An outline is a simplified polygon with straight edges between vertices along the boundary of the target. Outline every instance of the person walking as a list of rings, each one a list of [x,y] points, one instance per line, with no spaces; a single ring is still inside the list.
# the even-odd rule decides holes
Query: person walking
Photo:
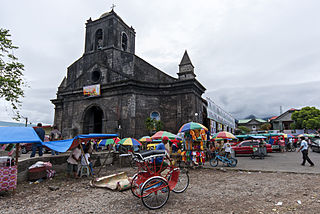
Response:
[[[308,161],[308,162],[310,165],[311,168],[312,166],[313,168],[314,164],[310,159],[308,156],[308,144],[304,137],[301,137],[301,145],[298,151],[299,152],[301,150],[303,157],[303,161],[301,165],[304,166],[306,161]]]
[[[32,152],[30,156],[30,158],[35,157],[36,151],[38,148],[39,152],[39,156],[42,156],[43,154],[43,147],[41,143],[33,143],[32,146]],[[45,132],[42,127],[42,124],[40,123],[38,123],[36,129],[35,127],[35,131],[39,137],[42,142],[44,141],[45,136]]]
[[[49,137],[50,141],[57,141],[62,139],[62,137],[61,133],[58,129],[56,125],[54,125]],[[55,155],[59,155],[59,152],[52,150],[51,149],[51,154],[53,155],[57,154]]]

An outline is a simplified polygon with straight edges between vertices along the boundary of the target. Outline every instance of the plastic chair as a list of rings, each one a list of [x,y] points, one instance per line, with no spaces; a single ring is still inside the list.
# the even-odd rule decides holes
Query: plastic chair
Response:
[[[88,166],[86,165],[80,165],[78,168],[78,172],[76,173],[80,176],[78,177],[81,177],[85,175],[88,177],[90,176],[90,170]]]

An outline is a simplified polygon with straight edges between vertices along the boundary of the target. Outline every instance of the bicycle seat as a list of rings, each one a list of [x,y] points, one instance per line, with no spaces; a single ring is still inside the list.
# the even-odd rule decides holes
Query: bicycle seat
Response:
[[[167,155],[167,152],[164,150],[149,150],[151,151],[146,151],[138,153],[134,153],[135,157],[139,160],[144,161],[152,158],[159,157],[163,157]]]

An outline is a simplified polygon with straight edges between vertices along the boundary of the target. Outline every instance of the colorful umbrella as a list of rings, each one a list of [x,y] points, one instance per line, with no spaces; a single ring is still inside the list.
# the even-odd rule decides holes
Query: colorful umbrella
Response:
[[[232,133],[224,131],[223,131],[221,132],[220,132],[213,136],[215,138],[232,139],[236,139],[236,138]]]
[[[312,134],[301,134],[297,136],[300,137],[311,137],[311,138],[316,136]]]
[[[153,139],[161,139],[165,136],[169,138],[171,140],[177,139],[178,140],[183,140],[178,136],[176,135],[166,131],[160,131],[156,132],[153,136],[150,137]]]
[[[144,136],[140,138],[139,141],[142,142],[152,142],[152,138],[149,136]]]
[[[98,142],[97,145],[101,147],[112,144],[118,143],[120,140],[120,138],[116,137],[118,138],[107,139],[103,139]]]
[[[290,134],[283,134],[284,138],[293,138],[294,136]]]
[[[203,125],[199,123],[194,122],[191,122],[184,124],[179,130],[178,132],[180,133],[181,132],[186,132],[191,130],[200,129],[205,129],[203,130],[208,131],[208,129]]]
[[[142,144],[137,140],[133,138],[126,138],[122,139],[122,140],[117,143],[119,144],[129,146],[141,146]]]

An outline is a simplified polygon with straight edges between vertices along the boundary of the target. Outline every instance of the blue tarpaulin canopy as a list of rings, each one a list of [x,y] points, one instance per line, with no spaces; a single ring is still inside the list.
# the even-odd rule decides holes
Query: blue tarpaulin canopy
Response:
[[[117,137],[119,136],[116,134],[89,134],[79,135],[72,139],[63,140],[57,141],[42,142],[32,127],[0,127],[0,144],[23,143],[41,143],[51,149],[55,151],[61,152],[65,152],[71,148],[73,148],[79,144],[78,139],[94,139],[92,138],[99,139],[105,139]]]
[[[84,135],[79,135],[72,139],[63,140],[55,141],[43,142],[42,144],[55,151],[60,152],[65,152],[73,148],[79,144],[81,142],[77,140],[80,139],[81,140],[90,139],[105,139],[118,137],[118,135],[116,134],[88,134]]]
[[[22,143],[40,143],[42,142],[38,136],[35,131],[32,127],[0,127],[0,144]]]

